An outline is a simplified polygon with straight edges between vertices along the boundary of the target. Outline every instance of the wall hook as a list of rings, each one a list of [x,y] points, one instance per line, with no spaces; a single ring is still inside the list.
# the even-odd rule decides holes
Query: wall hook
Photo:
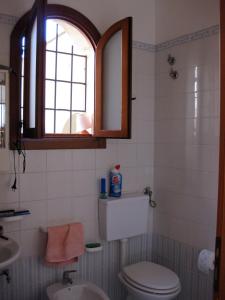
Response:
[[[144,194],[149,196],[149,203],[151,207],[155,208],[157,205],[156,201],[152,200],[152,193],[153,193],[150,187],[151,186],[146,186],[148,187],[144,188]]]

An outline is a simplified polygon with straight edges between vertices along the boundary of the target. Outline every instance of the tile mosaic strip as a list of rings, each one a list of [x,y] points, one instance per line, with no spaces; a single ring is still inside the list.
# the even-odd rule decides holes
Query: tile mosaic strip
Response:
[[[156,45],[156,51],[161,51],[172,47],[186,43],[197,40],[209,37],[219,33],[220,27],[219,25],[215,25],[205,29],[197,31],[193,33],[187,34],[171,40],[161,43]]]
[[[156,51],[156,47],[155,45],[142,42],[138,41],[133,41],[132,45],[133,47],[134,48],[147,51],[151,52],[155,52]]]
[[[17,17],[9,15],[4,14],[0,14],[0,24],[2,24],[15,25],[18,19]]]

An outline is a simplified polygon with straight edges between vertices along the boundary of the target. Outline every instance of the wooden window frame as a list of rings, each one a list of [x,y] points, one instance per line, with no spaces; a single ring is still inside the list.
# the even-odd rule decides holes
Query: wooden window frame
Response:
[[[96,52],[96,99],[95,108],[96,106],[95,117],[95,130],[94,134],[101,137],[114,138],[129,138],[131,135],[131,96],[131,76],[132,72],[131,67],[131,59],[132,55],[131,51],[132,47],[132,19],[133,18],[129,17],[119,21],[111,26],[104,34],[100,40],[97,47]],[[121,126],[121,130],[105,130],[103,129],[104,97],[104,68],[103,64],[104,56],[104,49],[107,43],[114,34],[119,31],[123,32],[122,33],[122,81],[121,85],[122,89],[122,103]]]
[[[101,138],[90,135],[63,135],[57,134],[53,136],[43,136],[44,120],[44,107],[43,103],[36,107],[38,109],[39,121],[42,123],[40,127],[37,123],[39,128],[37,134],[38,138],[30,138],[22,136],[20,130],[21,126],[20,115],[20,79],[19,81],[21,66],[20,54],[21,48],[21,38],[25,35],[25,31],[34,12],[34,7],[32,10],[26,13],[17,23],[11,35],[10,65],[14,71],[10,75],[10,149],[15,149],[18,142],[22,142],[27,150],[52,149],[87,149],[106,148],[106,142],[105,138]],[[95,51],[101,36],[95,25],[83,15],[74,9],[62,5],[48,4],[46,8],[46,15],[48,19],[59,19],[67,21],[79,28],[88,38]],[[43,95],[44,93],[44,88],[42,85],[40,88],[42,94],[41,98],[44,99]]]
[[[97,29],[85,16],[73,9],[62,5],[46,4],[46,0],[36,0],[33,8],[20,19],[16,25],[11,35],[10,60],[10,64],[13,71],[10,75],[10,149],[14,149],[20,147],[20,143],[24,144],[25,149],[85,149],[106,148],[106,138],[131,138],[131,97],[132,49],[132,18],[130,17],[124,19],[111,26],[102,37]],[[93,135],[89,134],[45,134],[44,130],[45,114],[44,100],[45,90],[45,56],[46,52],[45,37],[45,19],[60,19],[70,23],[82,31],[89,40],[95,52],[96,57],[95,62],[95,89],[94,130]],[[121,130],[102,130],[102,124],[104,109],[103,93],[104,89],[103,74],[103,55],[104,47],[114,34],[119,31],[123,32],[122,33],[121,45],[122,49],[122,83],[121,81],[122,90],[121,105],[122,103]],[[39,35],[38,28],[37,43],[41,40],[40,46],[38,45],[37,65],[36,74],[36,99],[35,128],[29,128],[29,102],[30,50],[29,39],[34,21],[36,16],[38,23],[42,27]],[[28,37],[26,41],[25,56],[25,68],[24,81],[27,81],[26,75],[28,78],[28,83],[26,82],[24,88],[24,115],[23,120],[25,123],[23,134],[21,134],[22,123],[20,119],[21,113],[20,107],[21,103],[21,79],[21,44],[23,36]]]

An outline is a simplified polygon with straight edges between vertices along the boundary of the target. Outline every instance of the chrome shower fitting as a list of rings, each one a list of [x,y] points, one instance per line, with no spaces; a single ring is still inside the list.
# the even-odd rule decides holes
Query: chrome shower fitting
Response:
[[[177,70],[176,69],[175,71],[172,66],[170,71],[169,76],[173,79],[177,79],[179,75]],[[176,62],[176,61],[175,57],[170,54],[169,53],[167,60],[167,62],[170,64],[168,65],[173,66]]]
[[[169,65],[171,65],[171,66],[175,64],[176,60],[175,57],[170,54],[168,56],[167,62],[168,60]]]
[[[175,80],[176,79],[179,77],[178,71],[177,71],[172,68],[171,69],[169,74],[171,78]]]

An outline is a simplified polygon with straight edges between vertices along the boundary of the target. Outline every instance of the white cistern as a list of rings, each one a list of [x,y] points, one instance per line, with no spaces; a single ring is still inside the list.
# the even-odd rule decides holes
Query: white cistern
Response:
[[[101,238],[107,241],[120,240],[120,272],[118,275],[120,280],[127,290],[129,294],[127,300],[168,300],[173,299],[180,293],[181,289],[180,281],[177,275],[172,271],[160,265],[145,261],[130,265],[127,264],[128,250],[128,238],[143,234],[147,232],[148,222],[149,196],[141,194],[127,194],[120,198],[99,199],[99,223]]]

